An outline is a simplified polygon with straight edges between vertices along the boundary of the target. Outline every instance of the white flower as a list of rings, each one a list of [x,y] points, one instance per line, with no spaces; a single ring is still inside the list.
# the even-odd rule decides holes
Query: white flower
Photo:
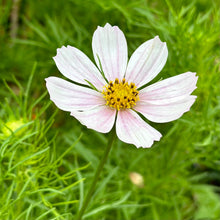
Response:
[[[51,99],[58,108],[69,112],[84,125],[99,132],[106,133],[110,131],[116,122],[116,132],[119,139],[129,144],[133,144],[137,147],[151,147],[154,141],[159,141],[162,135],[142,119],[137,112],[151,121],[161,123],[175,120],[182,116],[183,113],[189,111],[197,96],[190,95],[196,87],[197,77],[195,73],[187,72],[155,83],[142,89],[138,89],[156,77],[166,63],[168,53],[166,43],[160,41],[158,36],[145,42],[136,49],[128,63],[128,56],[126,39],[123,33],[117,26],[112,26],[107,24],[103,27],[98,27],[93,36],[92,43],[93,54],[98,68],[94,65],[86,55],[76,48],[71,46],[63,47],[57,50],[57,54],[54,58],[56,64],[61,73],[66,77],[79,84],[71,83],[60,78],[54,77],[50,77],[46,79],[46,84]]]
[[[132,183],[137,186],[141,188],[144,187],[144,179],[142,175],[136,172],[130,172],[129,175],[129,177]]]

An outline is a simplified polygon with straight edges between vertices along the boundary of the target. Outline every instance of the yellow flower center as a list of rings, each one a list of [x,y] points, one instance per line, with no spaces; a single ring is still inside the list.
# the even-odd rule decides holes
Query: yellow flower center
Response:
[[[104,97],[106,101],[106,105],[107,105],[118,110],[128,108],[132,108],[136,103],[139,99],[137,87],[136,87],[134,83],[127,84],[129,83],[123,78],[122,81],[120,81],[116,78],[114,82],[112,81],[111,81],[105,86],[103,91]]]

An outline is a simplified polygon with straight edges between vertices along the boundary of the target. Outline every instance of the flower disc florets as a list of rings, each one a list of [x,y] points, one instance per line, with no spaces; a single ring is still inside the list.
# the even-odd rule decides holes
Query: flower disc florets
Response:
[[[131,108],[134,106],[139,99],[137,87],[136,87],[134,83],[132,83],[128,84],[124,78],[120,81],[116,78],[114,82],[112,81],[111,81],[105,86],[103,91],[104,97],[106,101],[106,105],[107,105],[118,110],[122,109]]]

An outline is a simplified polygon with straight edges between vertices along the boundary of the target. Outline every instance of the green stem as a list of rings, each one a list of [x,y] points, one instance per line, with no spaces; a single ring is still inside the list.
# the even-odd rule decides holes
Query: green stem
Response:
[[[114,129],[112,129],[111,134],[110,132],[108,143],[103,155],[103,156],[96,170],[94,177],[87,195],[85,199],[77,217],[77,220],[81,220],[84,213],[91,199],[96,185],[101,172],[103,169],[105,163],[107,159],[112,146],[115,138],[116,137],[116,133]]]

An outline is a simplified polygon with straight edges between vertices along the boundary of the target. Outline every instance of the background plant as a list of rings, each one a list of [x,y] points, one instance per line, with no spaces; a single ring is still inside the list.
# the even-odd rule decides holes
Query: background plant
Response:
[[[179,120],[166,124],[153,124],[154,127],[162,132],[164,138],[149,149],[137,149],[133,146],[116,141],[99,183],[93,199],[84,215],[84,219],[144,219],[166,220],[177,219],[220,219],[219,185],[220,157],[219,147],[220,139],[220,87],[219,83],[220,63],[219,35],[220,31],[220,2],[203,0],[185,1],[158,0],[153,2],[144,0],[127,1],[123,0],[86,0],[50,1],[29,1],[21,0],[15,5],[14,1],[0,1],[0,72],[1,76],[0,89],[1,110],[0,115],[0,219],[72,219],[80,208],[106,142],[106,136],[85,128],[67,113],[57,110],[50,102],[46,91],[44,78],[53,75],[61,76],[52,59],[58,47],[68,44],[79,48],[93,60],[91,46],[92,34],[98,25],[102,26],[107,22],[113,25],[118,25],[126,35],[130,54],[141,43],[157,35],[167,43],[169,52],[168,62],[156,80],[179,74],[190,70],[196,72],[199,78],[195,93],[198,97],[191,110]],[[130,182],[129,174],[132,170],[144,176],[144,188],[139,188]]]

